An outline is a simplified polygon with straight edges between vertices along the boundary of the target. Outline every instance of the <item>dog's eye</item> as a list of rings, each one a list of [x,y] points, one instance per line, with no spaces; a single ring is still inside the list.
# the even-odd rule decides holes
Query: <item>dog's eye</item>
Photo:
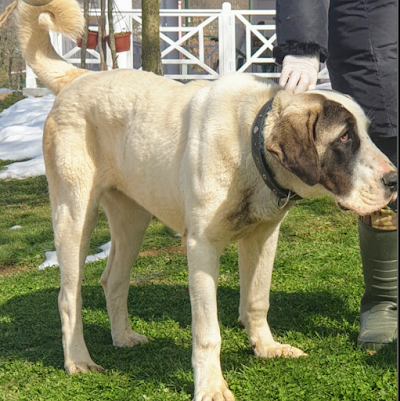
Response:
[[[344,143],[348,141],[349,139],[349,134],[350,133],[346,132],[344,134],[340,136],[340,142]]]

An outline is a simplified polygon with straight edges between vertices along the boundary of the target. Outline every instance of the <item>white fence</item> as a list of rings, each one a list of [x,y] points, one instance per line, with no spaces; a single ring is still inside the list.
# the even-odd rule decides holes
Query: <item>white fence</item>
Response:
[[[226,2],[220,10],[174,9],[160,9],[161,26],[160,27],[161,53],[164,75],[173,79],[183,80],[204,79],[216,79],[220,75],[236,71],[260,75],[271,78],[278,78],[280,74],[280,67],[275,64],[271,53],[276,42],[275,23],[275,10],[231,10],[231,4]],[[115,17],[115,30],[122,29],[132,32],[130,50],[122,53],[118,53],[118,64],[120,68],[141,68],[141,9],[119,11]],[[52,42],[57,52],[69,62],[80,65],[80,48],[72,41],[63,37],[57,33],[51,33]],[[100,56],[97,51],[88,49],[86,56],[87,68],[97,69],[100,62]],[[36,82],[32,71],[27,68],[27,88],[36,87]],[[107,46],[107,68],[112,69],[111,54]],[[329,79],[326,68],[323,68],[319,75],[319,79]],[[100,16],[100,10],[91,10],[91,15]]]

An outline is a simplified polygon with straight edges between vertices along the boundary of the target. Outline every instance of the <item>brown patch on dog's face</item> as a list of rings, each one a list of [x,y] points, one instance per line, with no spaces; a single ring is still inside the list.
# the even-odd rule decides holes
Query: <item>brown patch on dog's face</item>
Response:
[[[340,104],[331,100],[325,99],[323,103],[323,110],[317,131],[320,131],[319,135],[325,135],[330,129],[333,133],[336,129],[336,134],[326,146],[326,150],[320,157],[321,172],[320,183],[335,195],[343,195],[352,190],[355,165],[357,159],[356,156],[360,147],[360,139],[358,132],[356,121],[353,115]]]
[[[314,140],[315,124],[318,118],[318,113],[310,110],[306,114],[292,113],[286,115],[281,120],[277,127],[267,139],[265,145],[267,150],[276,156],[283,166],[297,176],[308,185],[313,186],[319,181],[320,175],[319,160]]]
[[[344,208],[352,210],[361,215],[369,214],[382,208],[397,198],[397,174],[395,166],[389,160],[374,144],[368,134],[369,121],[358,104],[351,99],[335,91],[318,90],[297,95],[288,95],[282,92],[277,94],[274,103],[270,125],[265,125],[268,132],[265,142],[267,150],[277,157],[282,165],[306,184],[308,188],[297,187],[292,189],[301,196],[309,197],[312,186],[312,197],[321,192],[316,184],[320,185],[321,189],[329,191],[335,198],[336,202]]]
[[[351,191],[355,156],[360,146],[360,139],[357,132],[357,125],[354,116],[340,104],[319,94],[303,94],[291,99],[289,107],[283,109],[279,123],[275,125],[272,133],[266,140],[266,149],[275,155],[284,167],[294,174],[309,186],[313,186],[319,183],[334,194],[339,195]]]

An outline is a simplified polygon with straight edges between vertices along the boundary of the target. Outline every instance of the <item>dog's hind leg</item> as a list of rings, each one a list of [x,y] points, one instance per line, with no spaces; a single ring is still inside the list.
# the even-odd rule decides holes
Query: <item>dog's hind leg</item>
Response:
[[[94,160],[95,148],[87,146],[86,137],[81,134],[87,131],[86,121],[78,119],[72,109],[62,110],[60,104],[65,105],[69,102],[59,102],[51,111],[45,123],[43,142],[43,149],[51,203],[54,237],[61,277],[59,299],[58,303],[62,326],[62,339],[64,351],[64,365],[66,370],[70,375],[78,372],[101,371],[102,367],[94,363],[90,356],[84,340],[81,309],[82,305],[81,289],[84,266],[90,243],[91,234],[97,223],[98,207],[102,189],[101,185],[105,180],[98,177],[99,173]]]
[[[245,327],[248,334],[250,343],[256,356],[267,358],[279,356],[298,358],[297,357],[306,355],[303,351],[288,344],[281,344],[274,341],[271,331],[266,318],[269,307],[269,298],[271,279],[279,232],[279,225],[263,224],[255,229],[253,232],[238,241],[240,281],[240,297],[239,320]]]
[[[129,289],[131,268],[137,257],[147,228],[151,219],[151,214],[125,195],[117,190],[109,190],[103,196],[101,201],[108,218],[111,234],[111,248],[109,257],[106,268],[102,274],[101,281],[106,298],[108,311],[110,319],[113,343],[116,346],[133,346],[139,343],[146,343],[148,338],[133,331],[130,324],[128,316],[127,300]]]
[[[65,361],[64,365],[67,372],[71,374],[93,370],[98,372],[104,369],[100,366],[95,364],[89,354],[84,340],[81,310],[82,306],[81,287],[84,266],[89,247],[91,234],[96,225],[97,220],[98,204],[91,190],[92,186],[87,179],[91,175],[85,171],[85,183],[80,184],[62,183],[63,178],[49,172],[48,175],[51,193],[54,234],[58,260],[60,265],[61,285],[59,296],[59,308],[62,325],[62,335]]]

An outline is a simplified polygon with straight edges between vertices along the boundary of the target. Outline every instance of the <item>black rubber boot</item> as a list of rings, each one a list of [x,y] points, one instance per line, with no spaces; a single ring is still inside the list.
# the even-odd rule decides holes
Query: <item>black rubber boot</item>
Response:
[[[383,231],[370,227],[359,220],[358,225],[365,286],[365,292],[361,300],[360,321],[361,327],[357,342],[358,347],[374,350],[377,350],[385,344],[389,343],[397,338],[397,231]]]

